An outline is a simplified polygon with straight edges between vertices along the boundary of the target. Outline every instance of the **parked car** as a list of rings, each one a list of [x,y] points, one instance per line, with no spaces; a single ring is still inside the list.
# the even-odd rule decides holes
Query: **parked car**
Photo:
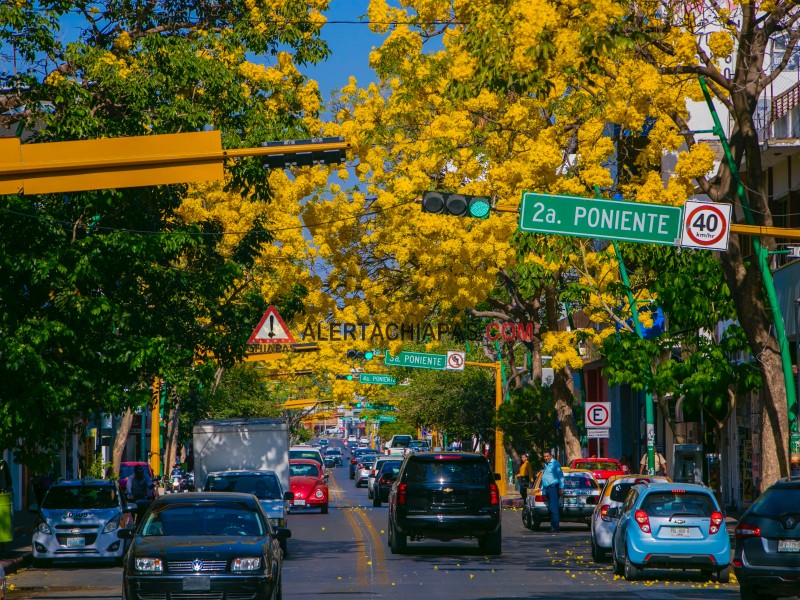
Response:
[[[202,490],[210,492],[245,493],[256,495],[272,526],[284,528],[288,527],[288,513],[289,503],[294,499],[291,491],[283,489],[280,479],[274,471],[268,470],[230,470],[232,471],[211,472],[207,476]],[[281,546],[285,556],[288,552],[286,539],[281,539]]]
[[[627,580],[634,580],[647,568],[699,569],[709,579],[714,573],[718,582],[727,583],[730,577],[730,543],[723,514],[713,493],[702,484],[672,483],[659,481],[637,483],[632,488],[621,507],[609,508],[607,517],[618,519],[612,542],[612,558],[615,575],[624,575]]]
[[[742,600],[780,596],[800,595],[800,511],[800,478],[782,478],[764,491],[741,517],[735,531],[734,570],[740,585],[740,593]]]
[[[52,485],[44,496],[32,537],[32,554],[35,564],[41,565],[56,561],[102,561],[117,562],[121,561],[126,549],[124,541],[117,538],[117,529],[133,526],[132,514],[136,512],[136,504],[129,504],[125,495],[115,481],[86,478],[82,480],[61,481]]]
[[[368,476],[367,488],[368,490],[368,499],[373,499],[374,497],[375,483],[377,479],[377,474],[380,470],[381,467],[384,462],[391,460],[397,461],[399,458],[392,456],[375,454],[375,462],[374,462]]]
[[[376,479],[373,490],[373,507],[382,507],[382,503],[388,501],[390,491],[402,464],[402,460],[392,456],[393,460],[386,461],[381,464],[380,470],[376,474]]]
[[[458,538],[477,538],[480,547],[487,555],[501,554],[501,520],[500,495],[496,480],[500,479],[500,474],[493,474],[488,461],[483,455],[463,452],[433,453],[418,452],[407,455],[392,487],[388,501],[388,540],[392,554],[406,552],[407,541],[427,538],[447,541]]]
[[[121,529],[118,533],[119,538],[133,540],[123,562],[123,597],[128,599],[143,598],[209,597],[212,591],[219,597],[231,594],[261,600],[281,597],[283,556],[279,542],[292,536],[288,528],[272,528],[261,505],[252,494],[200,492],[193,494],[173,494],[160,497],[154,503],[138,529]]]
[[[341,449],[337,447],[327,448],[323,456],[324,462],[324,466],[328,468],[337,467],[342,466],[343,462],[343,455]]]
[[[325,464],[322,453],[319,449],[309,446],[300,445],[296,446],[290,446],[289,455],[290,460],[295,459],[309,459],[317,461],[323,468],[322,471],[324,476],[327,477],[327,472],[324,468]]]
[[[358,461],[361,457],[367,454],[379,454],[376,450],[367,448],[363,449],[354,449],[351,453],[349,465],[349,469],[350,479],[355,479],[355,472]]]
[[[327,514],[329,506],[329,492],[327,482],[321,466],[315,461],[308,459],[290,459],[290,486],[293,497],[292,505],[293,509],[308,508],[320,508],[322,514]]]
[[[364,454],[359,459],[356,466],[355,477],[355,486],[360,487],[367,484],[372,467],[378,455],[376,454]]]
[[[584,523],[591,528],[591,517],[600,496],[600,489],[592,474],[588,471],[564,469],[564,488],[559,500],[560,523]],[[539,529],[542,522],[549,522],[549,512],[547,499],[541,486],[543,472],[539,471],[534,479],[533,485],[529,487],[526,501],[522,513],[522,521],[524,526],[535,531]]]
[[[569,466],[569,469],[590,471],[594,477],[601,490],[611,476],[624,475],[625,473],[621,464],[617,459],[609,458],[581,458],[572,460]]]
[[[614,530],[616,523],[607,514],[610,508],[621,506],[631,489],[636,483],[660,481],[670,482],[670,479],[664,476],[643,475],[615,475],[608,480],[594,509],[591,519],[591,545],[592,557],[595,562],[601,562],[611,550]]]

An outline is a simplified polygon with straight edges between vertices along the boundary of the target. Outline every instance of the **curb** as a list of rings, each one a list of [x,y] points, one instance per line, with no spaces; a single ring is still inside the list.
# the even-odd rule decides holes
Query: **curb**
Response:
[[[6,576],[15,573],[20,570],[29,566],[32,562],[32,552],[27,552],[12,558],[0,559],[0,564]]]

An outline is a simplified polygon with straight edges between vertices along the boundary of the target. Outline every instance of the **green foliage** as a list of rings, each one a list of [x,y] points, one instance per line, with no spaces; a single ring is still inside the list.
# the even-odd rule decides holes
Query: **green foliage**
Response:
[[[556,417],[552,392],[549,387],[534,384],[511,390],[511,401],[503,403],[500,407],[497,419],[498,427],[504,432],[504,442],[509,445],[518,453],[526,452],[531,454],[531,460],[540,455],[544,449],[556,446],[558,442],[558,434],[555,427]]]

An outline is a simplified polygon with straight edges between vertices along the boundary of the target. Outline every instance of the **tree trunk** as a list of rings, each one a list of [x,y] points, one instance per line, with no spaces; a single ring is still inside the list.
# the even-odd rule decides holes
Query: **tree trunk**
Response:
[[[173,465],[177,462],[179,431],[178,432],[179,416],[179,405],[177,405],[170,410],[167,425],[167,430],[165,433],[166,446],[165,451],[165,458],[164,473],[170,472]]]
[[[122,457],[127,441],[128,436],[131,428],[134,416],[130,409],[126,409],[122,416],[117,432],[112,452],[112,464],[113,472],[119,477],[120,466]]]
[[[551,387],[555,401],[555,409],[561,428],[568,462],[581,456],[580,439],[577,434],[573,412],[574,388],[570,371],[566,368],[554,372],[554,382]]]

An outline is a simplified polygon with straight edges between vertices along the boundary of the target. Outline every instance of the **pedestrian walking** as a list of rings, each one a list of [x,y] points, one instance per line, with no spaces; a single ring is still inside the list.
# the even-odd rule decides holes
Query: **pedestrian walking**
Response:
[[[667,464],[666,460],[659,450],[656,448],[655,455],[655,474],[665,476],[667,475]],[[646,450],[640,461],[640,473],[647,473],[648,461],[648,455]]]
[[[542,488],[547,499],[548,509],[550,517],[550,532],[558,532],[560,528],[560,498],[564,484],[564,475],[560,464],[552,455],[550,451],[543,452],[544,466],[542,480]]]
[[[525,504],[527,496],[527,491],[533,476],[532,467],[528,459],[528,455],[524,453],[520,455],[521,463],[519,472],[516,476],[519,484],[520,494],[522,498],[523,504]]]

